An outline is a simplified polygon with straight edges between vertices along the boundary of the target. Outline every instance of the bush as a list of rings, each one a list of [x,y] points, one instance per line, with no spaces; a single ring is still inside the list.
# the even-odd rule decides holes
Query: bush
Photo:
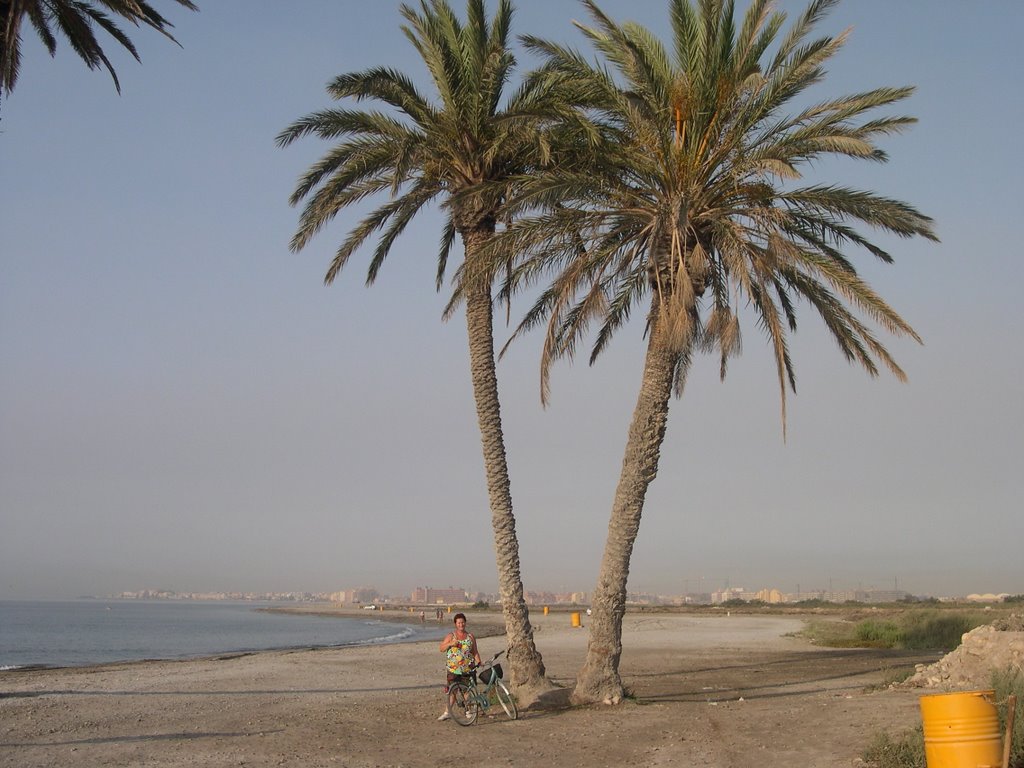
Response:
[[[486,601],[477,601],[473,603],[472,608],[477,609],[482,609],[484,610],[489,609],[489,603]]]
[[[925,650],[951,651],[959,645],[963,634],[992,620],[992,616],[979,611],[973,612],[951,611],[935,609],[912,609],[893,613],[879,614],[875,617],[860,620],[855,623],[848,621],[808,621],[801,635],[810,640],[829,647],[862,647]]]
[[[858,623],[855,629],[855,635],[858,645],[862,647],[889,648],[896,648],[902,643],[903,635],[899,627],[891,621],[884,621],[866,620]]]
[[[902,647],[911,650],[934,650],[951,651],[959,645],[963,634],[985,623],[985,618],[958,613],[952,614],[940,614],[931,611],[911,614],[906,617]]]
[[[854,637],[854,629],[848,622],[825,619],[812,619],[805,622],[804,628],[795,634],[819,646],[840,648],[851,647],[856,647],[856,641]]]

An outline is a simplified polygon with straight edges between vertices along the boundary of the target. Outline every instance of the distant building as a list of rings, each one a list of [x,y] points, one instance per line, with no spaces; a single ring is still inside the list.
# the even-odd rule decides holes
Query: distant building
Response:
[[[680,596],[680,604],[704,605],[713,603],[711,593],[701,592],[690,592]]]
[[[411,595],[411,602],[418,604],[432,604],[430,605],[445,604],[463,603],[468,601],[467,593],[465,589],[450,586],[445,589],[439,589],[428,587],[418,587],[414,589]]]
[[[587,592],[576,592],[564,593],[556,596],[560,603],[567,603],[577,605],[585,605],[588,603]]]
[[[965,597],[965,601],[974,602],[989,603],[1000,602],[1011,595],[1007,593],[996,594],[992,593],[976,594],[970,594]]]
[[[329,597],[331,601],[336,602],[353,604],[360,603],[371,603],[377,600],[381,595],[375,587],[364,586],[332,593]]]
[[[895,589],[893,590],[868,590],[866,593],[866,601],[873,603],[884,603],[899,602],[906,599],[911,596],[908,592],[901,590]]]
[[[717,591],[711,593],[711,602],[714,604],[719,604],[727,602],[730,600],[743,600],[756,599],[756,593],[747,592],[743,587],[733,587]]]
[[[528,590],[524,592],[524,600],[527,605],[542,605],[555,604],[559,602],[555,594],[549,591],[538,591]]]

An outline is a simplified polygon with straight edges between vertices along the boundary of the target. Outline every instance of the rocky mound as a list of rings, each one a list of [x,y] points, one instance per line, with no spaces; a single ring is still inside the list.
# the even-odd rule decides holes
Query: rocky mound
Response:
[[[917,672],[903,684],[909,687],[938,688],[948,690],[970,690],[990,688],[992,672],[1013,669],[1024,674],[1024,617],[1010,616],[988,625],[981,626],[963,635],[961,645],[934,664],[928,665],[917,665]]]

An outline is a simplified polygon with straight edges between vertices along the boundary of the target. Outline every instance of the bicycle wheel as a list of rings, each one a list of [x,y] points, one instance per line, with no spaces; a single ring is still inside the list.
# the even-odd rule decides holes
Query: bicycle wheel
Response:
[[[509,719],[514,720],[518,718],[518,711],[509,691],[501,680],[497,678],[493,691],[495,696]]]
[[[458,725],[467,726],[475,722],[478,712],[478,707],[471,689],[466,683],[456,682],[450,685],[447,710],[450,716]]]

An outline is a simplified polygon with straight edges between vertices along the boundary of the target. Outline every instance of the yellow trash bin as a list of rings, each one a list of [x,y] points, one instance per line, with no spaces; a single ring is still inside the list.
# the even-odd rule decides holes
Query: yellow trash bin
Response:
[[[579,612],[573,612],[571,615],[571,627],[581,627],[581,616]]]
[[[1002,740],[993,690],[976,691],[930,695],[920,697],[927,768],[1000,768],[1002,761]]]
[[[549,606],[544,606],[543,609],[543,615],[545,615],[545,616],[549,614]]]

